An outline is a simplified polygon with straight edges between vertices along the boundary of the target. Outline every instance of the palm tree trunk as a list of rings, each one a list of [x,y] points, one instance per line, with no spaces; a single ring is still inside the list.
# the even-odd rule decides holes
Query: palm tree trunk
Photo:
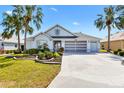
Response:
[[[110,52],[111,46],[110,38],[111,28],[112,27],[108,26],[108,52]]]
[[[18,30],[18,47],[19,53],[21,51],[20,46],[20,32]]]
[[[26,51],[26,43],[27,31],[25,31],[24,42],[24,51]]]

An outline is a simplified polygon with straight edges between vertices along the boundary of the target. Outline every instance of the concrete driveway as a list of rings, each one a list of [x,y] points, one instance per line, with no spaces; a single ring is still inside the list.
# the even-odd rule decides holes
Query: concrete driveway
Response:
[[[97,87],[96,88],[100,87],[104,88],[111,87],[124,87],[124,67],[121,63],[122,57],[116,56],[112,54],[106,53],[93,53],[91,54],[87,54],[71,55],[65,54],[63,57],[62,61],[62,65],[60,73],[57,76],[51,83],[48,87],[51,88],[93,88]]]

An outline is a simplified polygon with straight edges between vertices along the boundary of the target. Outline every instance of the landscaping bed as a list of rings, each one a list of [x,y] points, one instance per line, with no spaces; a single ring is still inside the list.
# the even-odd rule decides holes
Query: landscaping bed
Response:
[[[124,51],[120,49],[119,49],[115,51],[113,51],[113,54],[121,56],[124,56]]]

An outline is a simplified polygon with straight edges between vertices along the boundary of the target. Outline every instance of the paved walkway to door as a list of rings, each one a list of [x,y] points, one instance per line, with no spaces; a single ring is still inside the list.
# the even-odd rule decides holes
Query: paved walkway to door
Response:
[[[93,53],[91,54],[73,55],[65,54],[63,57],[62,61],[62,65],[60,73],[57,76],[51,83],[48,87],[51,88],[82,88],[89,87],[87,88],[93,87],[91,88],[98,87],[124,87],[124,67],[121,63],[121,60],[124,58],[110,54],[104,53]]]

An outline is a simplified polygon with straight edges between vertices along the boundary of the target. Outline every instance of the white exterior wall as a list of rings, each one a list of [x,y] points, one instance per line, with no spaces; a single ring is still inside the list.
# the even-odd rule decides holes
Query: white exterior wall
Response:
[[[3,48],[2,43],[2,41],[0,41],[0,49],[2,49]]]
[[[16,44],[10,43],[4,43],[4,50],[15,50],[19,47],[15,47]]]
[[[91,52],[91,49],[90,42],[91,41],[87,40],[87,52]]]
[[[38,42],[41,41],[46,41],[46,42],[48,45],[49,49],[53,49],[53,42],[48,36],[44,35],[40,35],[34,38],[34,40],[32,39],[27,40],[27,44],[26,48],[29,49],[34,48],[38,48]]]
[[[100,41],[97,41],[98,53],[100,49]]]
[[[27,49],[33,48],[34,43],[33,40],[27,40],[26,44],[27,42],[26,46],[26,50]]]

